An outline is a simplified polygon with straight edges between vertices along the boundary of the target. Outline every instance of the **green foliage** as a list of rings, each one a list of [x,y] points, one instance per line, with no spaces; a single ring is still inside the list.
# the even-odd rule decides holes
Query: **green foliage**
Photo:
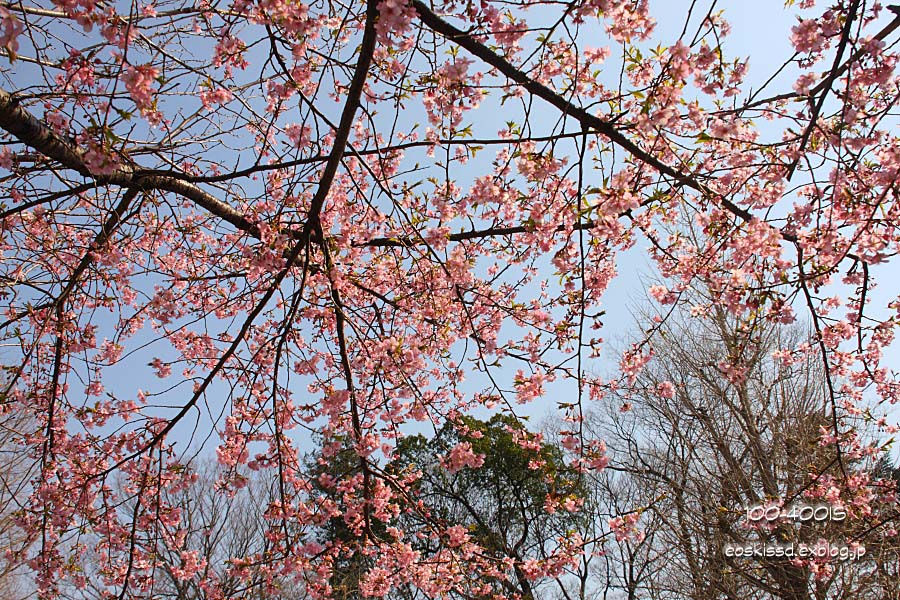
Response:
[[[427,500],[428,513],[408,504],[394,522],[372,521],[372,535],[388,540],[387,527],[395,527],[404,532],[405,540],[425,557],[437,553],[445,541],[441,535],[445,528],[461,524],[467,529],[471,538],[486,554],[500,559],[508,557],[519,563],[530,558],[539,558],[554,548],[558,537],[578,526],[578,520],[589,517],[561,509],[549,512],[545,509],[548,501],[555,506],[566,499],[586,498],[587,482],[565,464],[563,453],[559,448],[541,441],[512,417],[497,415],[486,422],[470,417],[461,417],[452,425],[445,425],[432,439],[421,435],[407,437],[399,442],[393,461],[385,466],[385,473],[394,478],[417,470],[422,475],[412,487],[412,495]],[[307,459],[307,468],[317,492],[341,505],[343,499],[337,489],[341,482],[360,475],[359,458],[348,440],[344,447],[327,461]],[[331,584],[339,598],[359,598],[358,583],[377,558],[356,553],[336,560]],[[339,542],[352,547],[359,537],[340,517],[335,517],[320,529],[319,543]],[[445,457],[460,443],[469,443],[474,453],[484,457],[480,468],[466,468],[453,472],[446,467]],[[511,581],[495,582],[499,593],[519,593],[524,597],[533,597],[530,585],[518,571],[511,574]],[[392,592],[392,597],[405,598],[413,593],[402,587]],[[516,440],[530,440],[526,448]]]
[[[489,552],[521,559],[553,542],[555,534],[573,526],[580,515],[563,510],[548,513],[544,504],[556,504],[566,498],[576,499],[586,497],[586,486],[578,474],[566,466],[560,449],[546,443],[534,441],[534,435],[526,431],[515,418],[498,414],[486,422],[470,417],[462,417],[455,426],[445,425],[432,440],[420,435],[406,438],[399,444],[391,469],[397,472],[413,467],[423,472],[415,491],[422,497],[427,497],[436,510],[433,517],[448,525],[465,525],[475,541]],[[451,473],[441,462],[458,443],[470,443],[474,453],[483,456],[484,462],[480,468],[466,468]],[[515,437],[533,440],[531,447],[520,446]]]

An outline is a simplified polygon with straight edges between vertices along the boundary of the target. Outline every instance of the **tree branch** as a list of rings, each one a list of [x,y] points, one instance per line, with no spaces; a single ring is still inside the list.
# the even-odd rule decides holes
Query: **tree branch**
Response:
[[[720,194],[714,192],[691,175],[682,172],[666,164],[624,135],[611,123],[596,116],[573,104],[546,86],[533,79],[470,35],[458,29],[435,14],[420,0],[413,0],[412,4],[424,24],[434,31],[465,49],[488,64],[535,96],[541,98],[560,110],[563,114],[573,117],[585,128],[598,132],[639,160],[679,183],[719,202],[725,209],[745,221],[750,221],[755,217],[748,211],[738,206]],[[781,236],[788,241],[797,241],[793,235],[781,231]]]

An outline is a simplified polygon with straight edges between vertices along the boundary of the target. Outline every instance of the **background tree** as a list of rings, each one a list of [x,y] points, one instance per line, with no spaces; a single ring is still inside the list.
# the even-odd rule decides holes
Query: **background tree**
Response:
[[[26,453],[23,452],[24,440],[30,433],[34,423],[29,415],[15,411],[0,412],[0,545],[5,551],[0,557],[0,597],[12,600],[28,597],[31,590],[21,559],[15,554],[9,554],[5,552],[20,548],[24,537],[15,522],[16,515],[22,508],[22,503],[29,493],[29,470],[31,464]],[[0,409],[7,404],[0,399]]]
[[[384,540],[403,532],[403,543],[423,560],[440,561],[444,546],[465,547],[473,567],[481,563],[493,565],[493,574],[484,588],[472,571],[463,575],[458,585],[479,597],[494,594],[540,599],[535,589],[549,581],[534,576],[536,562],[551,560],[569,530],[579,528],[586,517],[579,510],[584,498],[583,478],[568,465],[561,449],[542,441],[542,435],[527,431],[521,422],[509,416],[496,415],[486,422],[468,416],[444,427],[431,437],[420,435],[404,437],[383,472],[390,481],[411,480],[407,501],[414,509],[384,523],[373,522],[372,534]],[[309,461],[312,478],[325,503],[333,503],[335,516],[327,521],[320,530],[316,541],[323,546],[352,546],[359,538],[353,521],[347,519],[347,482],[360,475],[357,451],[346,444],[330,458]],[[331,583],[337,598],[357,598],[367,583],[370,570],[379,566],[379,554],[367,555],[349,551],[334,558]],[[391,597],[406,598],[418,597],[422,592],[407,583],[387,592]]]
[[[540,587],[555,586],[552,578],[536,577],[538,563],[551,560],[570,530],[578,529],[586,516],[580,512],[586,494],[583,477],[568,465],[562,449],[543,441],[543,436],[528,431],[512,416],[496,415],[486,422],[463,416],[458,423],[444,426],[431,440],[421,435],[403,438],[388,469],[399,474],[411,471],[419,473],[411,494],[429,507],[425,519],[412,518],[402,523],[404,530],[421,539],[413,544],[425,557],[439,552],[442,540],[435,538],[435,523],[444,529],[442,535],[458,538],[451,543],[459,545],[465,540],[474,542],[483,558],[496,563],[498,574],[492,585],[495,594],[534,600],[541,597]],[[557,575],[563,569],[560,565],[554,569]]]
[[[160,518],[152,535],[135,539],[140,554],[153,562],[154,567],[147,585],[149,597],[162,600],[295,600],[305,597],[302,582],[266,568],[268,554],[272,551],[271,541],[266,535],[271,526],[265,511],[276,495],[269,487],[270,483],[248,471],[245,486],[229,494],[221,494],[222,479],[228,475],[228,470],[212,461],[199,459],[189,468],[188,484],[164,492],[165,505],[169,507],[171,519]],[[110,564],[103,562],[102,538],[98,538],[96,547],[79,558],[80,581],[63,591],[64,596],[73,600],[107,598],[116,591],[108,585]],[[134,512],[137,502],[132,498],[121,505],[122,513]]]
[[[360,583],[376,562],[378,557],[359,552],[359,520],[346,519],[344,515],[359,515],[359,510],[349,511],[345,503],[354,503],[354,498],[347,494],[348,483],[362,476],[358,454],[351,441],[344,439],[337,442],[339,449],[325,457],[314,454],[307,457],[307,467],[311,483],[322,503],[328,503],[331,515],[321,523],[315,534],[316,542],[324,547],[333,547],[338,549],[332,561],[329,584],[335,598],[350,600],[360,598]],[[378,536],[382,538],[386,537],[385,524],[377,522],[373,525]]]
[[[831,404],[822,367],[813,351],[789,354],[785,349],[802,347],[809,334],[760,319],[736,319],[714,304],[710,296],[694,291],[688,304],[705,307],[704,319],[686,319],[687,307],[677,309],[661,328],[649,363],[617,400],[634,408],[616,415],[617,407],[591,421],[607,442],[613,469],[602,474],[609,502],[618,502],[618,490],[608,486],[639,486],[638,498],[626,496],[634,505],[647,507],[642,520],[653,547],[640,552],[642,543],[631,540],[615,554],[622,572],[646,572],[638,586],[623,584],[630,598],[779,598],[784,599],[889,597],[895,587],[887,572],[872,576],[890,553],[896,561],[898,542],[892,527],[891,499],[873,466],[880,453],[860,441],[843,446],[856,450],[842,456],[827,440],[837,432],[855,431],[853,416]],[[871,551],[863,560],[843,562],[727,558],[724,553],[726,544],[763,543],[815,543],[821,538],[837,545],[859,542]],[[767,527],[754,527],[746,517],[746,508],[780,501],[787,507],[794,503],[828,503],[845,509],[850,518],[819,523],[782,519]],[[860,480],[853,494],[839,494],[833,483],[846,475]],[[876,527],[852,517],[856,510],[874,510]]]

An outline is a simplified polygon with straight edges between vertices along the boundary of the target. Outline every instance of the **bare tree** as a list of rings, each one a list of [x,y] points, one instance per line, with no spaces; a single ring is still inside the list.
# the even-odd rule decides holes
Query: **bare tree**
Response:
[[[166,523],[159,522],[159,534],[138,539],[143,555],[152,557],[154,564],[153,574],[147,584],[146,595],[155,600],[204,600],[215,597],[231,600],[296,600],[304,597],[301,584],[261,567],[271,549],[271,542],[265,534],[269,526],[266,516],[266,510],[274,495],[262,479],[251,472],[246,476],[247,485],[232,495],[224,495],[218,492],[225,469],[213,461],[201,459],[192,469],[195,477],[192,485],[162,492],[165,505],[177,509],[179,523],[168,525],[169,529],[187,531],[186,535],[169,536],[165,534]],[[82,561],[85,578],[81,589],[71,588],[64,591],[68,598],[87,599],[108,597],[110,590],[99,575],[105,567],[99,554],[87,554]],[[186,560],[195,560],[202,565],[200,573],[184,578],[180,570]],[[201,583],[211,579],[217,581],[224,596],[210,595],[208,588]],[[133,499],[121,505],[124,512],[133,510]]]
[[[24,537],[16,522],[16,514],[22,508],[20,504],[27,495],[33,462],[24,450],[23,441],[33,430],[36,421],[26,412],[9,410],[5,398],[0,398],[0,551],[0,598],[11,600],[28,597],[30,590],[26,580],[22,573],[23,569]]]
[[[629,390],[622,390],[606,412],[595,414],[590,425],[608,445],[612,466],[601,475],[596,491],[608,512],[640,509],[644,537],[607,544],[608,573],[597,584],[630,599],[756,599],[809,600],[896,597],[896,585],[889,582],[897,563],[897,541],[881,532],[889,530],[892,513],[884,511],[883,527],[852,529],[842,520],[820,522],[779,520],[770,528],[747,527],[746,508],[779,500],[787,506],[795,502],[815,502],[807,497],[826,478],[867,477],[872,468],[868,458],[840,456],[832,445],[820,443],[824,436],[841,435],[850,418],[831,402],[817,354],[797,352],[810,337],[797,327],[789,328],[758,318],[738,320],[696,291],[690,303],[704,307],[705,319],[687,319],[687,308],[678,308],[657,330],[654,356]],[[726,544],[810,544],[821,538],[836,542],[858,541],[872,545],[869,555],[861,560],[829,565],[816,575],[816,565],[802,564],[788,557],[734,558],[725,555]],[[874,489],[885,484],[875,476],[868,485]]]

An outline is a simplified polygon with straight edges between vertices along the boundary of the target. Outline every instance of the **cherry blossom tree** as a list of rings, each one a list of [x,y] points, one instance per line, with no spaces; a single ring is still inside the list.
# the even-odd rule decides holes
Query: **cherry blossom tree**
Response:
[[[361,592],[376,597],[405,585],[427,597],[489,594],[492,582],[525,567],[514,556],[460,549],[448,525],[430,516],[429,498],[416,496],[416,477],[385,470],[404,435],[461,426],[472,412],[519,414],[538,401],[555,407],[568,468],[587,472],[605,467],[604,443],[585,432],[583,414],[634,386],[657,341],[656,325],[622,355],[617,375],[600,377],[589,365],[604,349],[603,303],[618,280],[617,260],[628,252],[647,252],[662,283],[652,286],[660,323],[694,283],[711,289],[714,304],[736,318],[810,322],[815,341],[776,349],[778,361],[820,361],[828,410],[852,412],[889,435],[897,428],[885,409],[900,398],[887,353],[900,315],[897,294],[874,289],[896,273],[900,140],[896,135],[898,9],[873,0],[787,1],[792,52],[763,84],[747,82],[747,59],[729,54],[727,17],[714,2],[684,2],[674,34],[662,34],[648,0],[424,2],[420,0],[329,1],[30,0],[0,2],[0,114],[2,334],[10,366],[1,411],[29,415],[35,424],[15,439],[32,472],[16,522],[26,537],[9,555],[32,571],[41,597],[55,597],[62,585],[87,585],[76,561],[90,541],[98,558],[97,583],[114,598],[143,597],[154,588],[160,559],[150,547],[176,548],[186,535],[177,490],[189,485],[193,456],[208,449],[224,467],[215,491],[228,496],[248,485],[247,468],[271,483],[265,550],[232,557],[236,575],[259,587],[287,579],[312,598],[330,598],[335,564],[350,552],[377,558]],[[878,451],[834,418],[822,441],[833,449],[839,468],[827,481],[829,500],[850,505],[853,518],[865,518],[874,499],[852,468],[852,459]],[[359,468],[341,484],[342,505],[322,502],[300,459],[314,441],[327,461],[350,439]],[[586,541],[573,532],[524,572],[536,581],[577,560]],[[175,575],[211,598],[223,597],[219,581],[188,551]],[[442,551],[425,556],[383,525],[407,514]],[[311,533],[338,516],[357,540],[352,545],[315,543]],[[456,469],[479,469],[480,459],[462,440],[445,458]],[[723,356],[719,368],[737,382],[746,374],[739,357]],[[674,394],[673,382],[660,382],[659,394]]]

